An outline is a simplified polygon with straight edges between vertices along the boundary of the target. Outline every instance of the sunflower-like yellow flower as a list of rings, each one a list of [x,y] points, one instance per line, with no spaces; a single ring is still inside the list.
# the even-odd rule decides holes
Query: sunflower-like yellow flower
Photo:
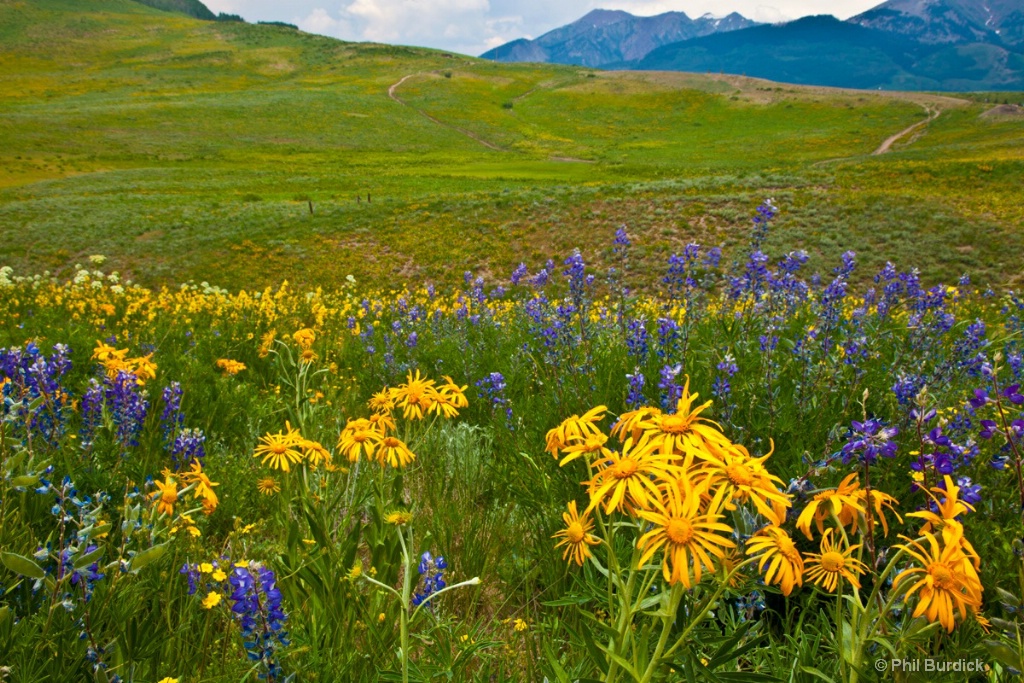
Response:
[[[263,457],[262,464],[267,465],[274,469],[278,469],[286,472],[290,471],[291,466],[300,463],[304,457],[298,446],[302,437],[287,424],[287,433],[279,432],[275,434],[268,433],[261,437],[260,442],[254,452],[254,457]]]
[[[794,587],[803,585],[804,561],[790,536],[781,528],[773,525],[763,529],[748,540],[746,554],[752,556],[759,556],[758,569],[764,573],[764,580],[766,584],[778,585],[785,596],[789,596]]]
[[[224,358],[216,360],[216,367],[222,370],[225,376],[233,376],[247,369],[247,367],[244,363],[230,359],[225,359]]]
[[[597,425],[604,417],[607,408],[602,405],[591,409],[581,416],[573,415],[562,422],[559,426],[549,430],[546,436],[546,451],[552,454],[556,459],[560,450],[567,446],[584,440],[590,436],[601,433],[600,429]]]
[[[203,470],[201,463],[197,461],[193,460],[190,465],[190,469],[182,473],[181,476],[186,485],[195,485],[193,492],[193,497],[198,500],[202,500],[203,507],[206,514],[211,514],[216,508],[219,502],[216,494],[213,489],[221,484],[213,482]]]
[[[316,339],[315,332],[309,328],[303,328],[293,333],[292,338],[301,349],[306,350],[311,348]]]
[[[458,409],[452,396],[435,392],[433,396],[433,401],[428,410],[429,414],[437,414],[442,416],[447,419],[451,419],[459,415]]]
[[[384,437],[382,433],[373,427],[368,419],[362,418],[348,421],[340,435],[337,446],[339,451],[351,462],[358,462],[361,457],[372,458]]]
[[[319,358],[318,354],[311,348],[300,348],[299,359],[300,363],[311,363],[315,361]]]
[[[671,481],[680,473],[681,468],[673,463],[675,457],[660,451],[659,444],[644,436],[635,444],[631,438],[626,440],[620,453],[612,452],[608,459],[597,463],[599,470],[592,480],[584,483],[588,485],[591,501],[586,512],[604,503],[605,512],[610,513],[614,510],[630,510],[650,507],[652,501],[662,497],[656,480]]]
[[[367,418],[367,423],[370,428],[376,431],[383,436],[396,430],[396,424],[394,418],[388,413],[373,413]]]
[[[206,609],[211,609],[220,603],[222,599],[222,595],[217,592],[210,592],[204,599],[202,602],[202,606]]]
[[[281,488],[277,480],[272,477],[265,477],[257,480],[257,488],[260,493],[266,495],[271,495],[280,492]]]
[[[173,515],[174,510],[174,506],[178,499],[178,492],[177,483],[173,476],[167,474],[163,482],[157,480],[153,482],[159,491],[153,493],[153,497],[157,504],[157,509],[158,513],[165,514],[169,516]]]
[[[413,519],[413,514],[406,510],[397,510],[385,514],[384,521],[389,524],[397,526],[401,526],[409,524]]]
[[[447,399],[450,404],[456,408],[461,409],[468,407],[469,403],[465,395],[468,385],[458,386],[450,376],[444,375],[442,377],[446,382],[437,388],[438,393]]]
[[[971,562],[964,553],[959,539],[955,530],[946,541],[944,548],[932,533],[922,532],[928,544],[927,549],[916,540],[901,536],[908,544],[894,546],[905,551],[919,566],[907,568],[895,577],[893,584],[894,590],[906,581],[917,579],[907,588],[905,599],[918,592],[918,603],[912,615],[914,618],[924,615],[930,623],[939,622],[949,633],[955,628],[955,612],[959,612],[962,620],[966,620],[969,613],[978,609],[981,604],[982,586],[972,568]]]
[[[730,443],[723,434],[718,424],[699,415],[714,403],[709,400],[698,406],[693,407],[699,394],[689,394],[689,378],[687,377],[681,396],[677,403],[676,412],[669,414],[658,414],[642,425],[645,434],[658,443],[665,452],[680,455],[690,452],[700,456],[707,452],[709,443],[725,449]]]
[[[564,466],[569,462],[585,455],[588,462],[592,462],[596,460],[606,459],[612,456],[611,450],[605,447],[608,437],[601,433],[595,433],[588,436],[583,440],[571,445],[566,446],[563,450],[564,456],[559,465]]]
[[[734,500],[743,503],[751,501],[759,512],[773,524],[778,526],[784,522],[786,508],[791,505],[789,496],[778,489],[775,484],[782,485],[782,480],[769,472],[764,466],[765,461],[770,457],[774,449],[773,442],[768,453],[760,457],[752,457],[743,445],[733,444],[721,449],[718,444],[708,443],[704,455],[704,460],[708,465],[709,488],[724,491],[726,501]]]
[[[394,468],[403,468],[412,462],[416,457],[404,442],[397,438],[392,436],[388,436],[383,438],[377,451],[376,459],[381,465],[388,464]]]
[[[394,394],[396,405],[403,408],[403,418],[408,419],[423,419],[424,415],[436,400],[436,391],[434,387],[434,381],[422,377],[417,369],[414,376],[411,371],[407,376],[407,382],[396,388]]]
[[[857,473],[852,473],[843,479],[837,488],[824,490],[817,493],[800,514],[795,524],[796,528],[802,531],[808,539],[813,539],[809,525],[814,521],[819,533],[824,533],[824,520],[834,514],[842,520],[845,511],[845,515],[864,514],[864,509],[857,495],[859,485]]]
[[[135,375],[137,382],[140,386],[144,385],[146,381],[155,379],[158,366],[152,360],[152,353],[145,356],[127,359],[125,362],[131,372]]]
[[[395,399],[393,390],[386,388],[372,395],[368,402],[369,408],[376,413],[390,414],[393,410],[395,406]]]
[[[593,527],[593,523],[586,512],[582,515],[578,514],[576,501],[570,501],[567,506],[567,511],[562,514],[566,527],[554,534],[551,538],[562,538],[560,542],[555,545],[556,549],[565,545],[562,560],[568,560],[582,566],[590,554],[590,546],[599,544],[600,540],[595,536],[589,533]]]
[[[890,495],[875,489],[870,489],[870,502],[867,489],[858,489],[854,494],[857,501],[862,505],[866,515],[870,511],[883,528],[883,535],[888,536],[888,522],[885,512],[886,507],[902,523],[902,519],[894,506],[898,505],[898,501]],[[854,529],[863,516],[857,513],[855,509],[849,506],[845,506],[839,516],[840,523],[845,526]]]
[[[639,510],[638,515],[652,524],[654,528],[639,538],[637,545],[641,552],[640,566],[644,565],[659,549],[664,549],[662,568],[664,579],[671,584],[682,583],[687,589],[700,582],[704,569],[714,572],[715,568],[713,557],[724,560],[727,549],[735,548],[736,544],[726,536],[734,530],[720,521],[723,517],[717,509],[712,508],[701,514],[701,496],[700,487],[707,484],[700,484],[695,488],[689,485],[682,494],[677,487],[671,487],[665,500],[651,499],[653,510]]]
[[[259,358],[264,358],[268,355],[276,337],[276,330],[272,329],[261,336],[261,342],[258,351]]]
[[[949,475],[944,475],[944,487],[933,487],[925,492],[932,500],[936,507],[937,513],[929,509],[908,513],[907,516],[919,518],[925,521],[922,531],[929,532],[935,529],[940,529],[948,523],[969,512],[975,511],[973,506],[959,499],[960,488]]]
[[[104,365],[113,360],[123,361],[129,349],[123,349],[119,350],[112,346],[97,340],[93,353],[91,358]]]
[[[861,545],[848,546],[845,540],[841,538],[834,542],[832,538],[835,528],[829,528],[824,531],[821,541],[819,554],[805,553],[806,576],[814,583],[822,587],[829,592],[835,592],[841,580],[846,579],[855,587],[860,588],[858,576],[866,571],[866,566],[851,555]]]
[[[611,429],[611,434],[622,441],[631,436],[635,441],[639,439],[645,429],[650,427],[651,422],[663,414],[658,408],[645,406],[621,414]]]
[[[301,439],[298,443],[299,448],[302,450],[305,460],[309,463],[312,468],[318,467],[321,462],[330,462],[331,458],[331,454],[329,450],[317,441],[305,439]]]
[[[935,530],[942,530],[944,534],[948,529],[958,538],[961,546],[965,553],[973,561],[975,569],[980,569],[980,557],[964,534],[963,526],[958,518],[970,511],[974,512],[974,507],[968,503],[959,499],[960,488],[949,475],[944,475],[944,487],[934,487],[925,492],[932,500],[936,507],[937,513],[928,508],[919,511],[908,513],[906,517],[915,517],[926,521],[922,528],[922,532],[931,532]]]

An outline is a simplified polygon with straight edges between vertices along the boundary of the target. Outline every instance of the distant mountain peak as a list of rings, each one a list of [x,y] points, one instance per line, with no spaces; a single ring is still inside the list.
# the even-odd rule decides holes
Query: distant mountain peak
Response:
[[[574,22],[551,31],[534,40],[517,39],[484,53],[483,58],[506,62],[532,61],[571,64],[593,67],[609,67],[640,59],[652,50],[667,44],[720,32],[743,29],[757,24],[735,13],[721,17],[708,13],[695,21],[682,12],[667,12],[659,15],[639,17],[622,10],[593,10]]]
[[[904,35],[928,44],[961,44],[984,42],[1015,44],[1024,42],[1024,4],[1019,0],[889,0],[848,20],[866,27]]]
[[[613,24],[635,18],[634,15],[622,10],[617,10],[595,9],[585,15],[571,24],[569,26],[588,26],[599,27]]]

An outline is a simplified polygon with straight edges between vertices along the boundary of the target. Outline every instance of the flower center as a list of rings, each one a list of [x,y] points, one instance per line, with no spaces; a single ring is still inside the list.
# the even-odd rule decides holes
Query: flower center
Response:
[[[738,486],[749,486],[754,480],[753,475],[749,468],[742,464],[731,464],[726,469],[726,475],[732,483]]]
[[[661,423],[661,430],[667,433],[678,434],[687,431],[688,425],[688,420],[685,418],[678,415],[669,415],[662,418]]]
[[[684,518],[674,518],[669,521],[666,529],[666,533],[668,537],[673,543],[681,545],[688,543],[691,539],[693,535],[693,527],[689,520]]]
[[[600,451],[606,441],[606,437],[602,435],[597,435],[589,438],[586,442],[583,451],[590,453]]]
[[[822,554],[821,567],[827,572],[832,573],[836,573],[842,570],[845,565],[845,558],[840,552],[833,551]]]
[[[287,450],[286,444],[276,443],[270,446],[270,451],[276,455],[280,455],[284,454]]]
[[[392,448],[397,447],[400,443],[397,438],[393,437],[388,437],[383,440],[383,444],[385,447]]]
[[[367,440],[368,436],[367,432],[357,432],[353,434],[353,441],[358,442],[356,443],[361,443]]]
[[[572,522],[568,527],[566,531],[566,535],[569,541],[574,544],[578,544],[583,540],[585,533],[582,525],[578,522]]]
[[[617,463],[612,470],[612,474],[617,478],[622,479],[628,478],[634,475],[638,468],[638,464],[632,458],[624,458]]]
[[[934,563],[927,569],[930,575],[936,588],[947,590],[955,590],[956,586],[956,581],[952,571],[946,565],[938,563]]]

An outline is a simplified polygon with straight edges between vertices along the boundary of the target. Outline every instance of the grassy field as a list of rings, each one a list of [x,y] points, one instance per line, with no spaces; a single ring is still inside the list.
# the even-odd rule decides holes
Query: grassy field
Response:
[[[897,662],[984,662],[976,680],[1013,681],[1024,668],[1024,301],[1010,290],[1022,281],[1024,122],[1014,112],[987,117],[992,98],[799,88],[723,74],[605,73],[546,65],[500,65],[424,49],[344,43],[279,27],[192,21],[124,0],[0,0],[0,554],[0,680],[4,683],[493,682],[627,683],[922,680],[887,668]],[[928,681],[961,683],[963,672],[938,672]],[[880,155],[881,142],[926,120]]]
[[[79,3],[2,1],[0,14],[0,260],[23,272],[66,271],[91,253],[104,252],[120,272],[148,285],[195,278],[231,288],[263,286],[282,279],[321,284],[340,283],[348,274],[377,285],[400,279],[452,281],[468,268],[499,277],[521,261],[537,263],[574,245],[596,260],[604,258],[596,235],[623,224],[645,235],[651,254],[637,265],[642,274],[691,239],[733,245],[751,201],[771,194],[784,208],[777,239],[830,260],[850,247],[877,261],[915,262],[929,279],[950,279],[969,269],[993,284],[1010,281],[1018,274],[1001,256],[1021,246],[1022,213],[1013,180],[1021,175],[1024,126],[1019,119],[978,119],[989,105],[939,96],[879,94],[793,87],[731,76],[601,72],[551,65],[502,65],[423,49],[345,43],[275,27],[194,21],[118,0]],[[944,109],[937,121],[884,157],[869,157],[882,140],[923,117],[926,103]]]

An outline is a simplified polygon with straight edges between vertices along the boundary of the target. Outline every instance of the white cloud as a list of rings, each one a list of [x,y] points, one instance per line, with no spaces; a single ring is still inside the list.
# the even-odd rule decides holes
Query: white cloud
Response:
[[[754,20],[773,23],[811,14],[832,14],[844,19],[877,5],[882,0],[290,0],[286,3],[279,0],[203,0],[212,11],[239,14],[250,21],[288,21],[307,31],[349,40],[374,41],[431,47],[475,55],[516,38],[535,37],[575,20],[595,8],[620,9],[640,15],[651,15],[671,11],[684,11],[693,18],[708,13],[720,16],[735,11]]]
[[[299,19],[295,22],[302,30],[307,32],[328,35],[334,35],[341,26],[341,22],[333,17],[323,8],[315,8],[310,14],[303,18]]]
[[[748,18],[765,23],[778,23],[788,21],[795,18],[781,11],[776,7],[772,6],[758,5]]]

